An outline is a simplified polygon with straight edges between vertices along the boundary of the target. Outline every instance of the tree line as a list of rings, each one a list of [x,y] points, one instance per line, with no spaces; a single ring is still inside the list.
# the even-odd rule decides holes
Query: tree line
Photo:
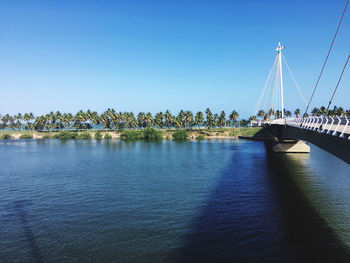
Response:
[[[350,110],[344,110],[344,108],[335,106],[334,105],[333,109],[328,109],[327,111],[326,107],[323,106],[319,108],[314,107],[310,114],[312,116],[350,116]],[[279,110],[274,111],[273,109],[269,109],[266,113],[264,110],[257,111],[259,112],[255,115],[250,117],[249,121],[260,119],[261,120],[268,120],[272,118],[272,117],[276,119],[281,118],[283,113]],[[301,117],[301,112],[299,108],[294,111],[294,116],[297,118]],[[284,113],[285,117],[292,117],[292,112],[288,110],[284,110]],[[302,115],[302,117],[307,117],[310,115],[306,113]]]
[[[8,114],[0,115],[1,122],[0,129],[29,130],[37,131],[44,130],[56,130],[72,128],[77,129],[91,129],[94,127],[101,127],[104,129],[131,129],[151,127],[162,128],[184,128],[191,129],[195,126],[200,128],[203,127],[209,128],[220,127],[234,127],[239,125],[244,126],[248,126],[248,121],[244,120],[239,120],[239,114],[234,109],[227,117],[225,111],[221,111],[219,114],[213,113],[208,107],[204,112],[199,111],[194,114],[188,110],[182,110],[176,115],[171,114],[169,110],[157,113],[153,116],[150,112],[140,112],[136,115],[132,112],[118,112],[114,109],[108,109],[101,114],[90,110],[85,111],[80,110],[75,114],[69,113],[53,112],[43,115],[36,116],[32,113],[17,114],[12,116]]]

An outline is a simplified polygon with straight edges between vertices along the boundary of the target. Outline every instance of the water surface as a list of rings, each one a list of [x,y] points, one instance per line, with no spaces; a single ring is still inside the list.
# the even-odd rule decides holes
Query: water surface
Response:
[[[40,140],[0,141],[0,262],[7,262],[311,262],[350,262],[350,170],[348,165],[316,147],[311,147],[311,154],[273,154],[264,143],[240,140],[227,140],[179,142],[165,141],[159,143],[81,140],[73,141],[52,140]]]

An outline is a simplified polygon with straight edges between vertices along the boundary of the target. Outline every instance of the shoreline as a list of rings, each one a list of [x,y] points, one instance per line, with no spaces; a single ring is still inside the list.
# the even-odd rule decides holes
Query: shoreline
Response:
[[[260,138],[254,136],[263,130],[262,128],[252,127],[245,127],[243,128],[234,128],[200,129],[187,129],[188,136],[187,140],[215,139],[255,139],[260,140]],[[5,131],[3,129],[0,133],[0,140],[7,140],[30,139],[46,139],[55,138],[61,131]],[[99,139],[121,139],[122,131],[83,130],[84,131],[64,131],[78,136],[82,135],[86,135],[86,138],[76,138],[79,139],[96,139],[96,133],[99,133],[100,135]],[[179,130],[175,130],[155,129],[161,132],[162,140],[173,140],[173,134]],[[106,134],[108,138],[105,138]]]

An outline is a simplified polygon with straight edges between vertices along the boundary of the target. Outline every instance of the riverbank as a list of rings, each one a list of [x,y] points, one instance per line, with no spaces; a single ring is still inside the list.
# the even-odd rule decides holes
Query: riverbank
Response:
[[[252,138],[258,135],[263,129],[259,127],[245,127],[243,128],[224,128],[202,129],[179,129],[182,131],[186,131],[187,139],[218,139],[237,138],[240,136],[245,137]],[[64,131],[65,139],[120,139],[124,131],[143,131],[143,129],[138,129],[134,130],[114,131],[103,130],[71,131]],[[0,139],[42,139],[61,138],[63,133],[62,131],[0,131]],[[174,133],[178,132],[180,130],[173,129],[154,129],[160,132],[162,138],[170,140],[174,139]]]

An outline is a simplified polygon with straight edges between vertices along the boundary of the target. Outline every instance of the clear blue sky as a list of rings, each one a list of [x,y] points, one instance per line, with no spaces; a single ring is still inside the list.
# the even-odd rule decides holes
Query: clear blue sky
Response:
[[[279,1],[247,0],[236,1],[232,0],[122,1],[71,1],[65,0],[49,1],[1,0],[0,5],[0,113],[32,112],[39,114],[51,111],[73,112],[90,109],[101,112],[110,107],[120,111],[149,111],[153,113],[167,109],[176,114],[181,108],[196,111],[209,107],[215,111],[236,109],[244,118],[252,114],[275,55],[274,48],[280,40],[285,47],[284,54],[306,98],[310,96],[344,7],[347,0],[322,1],[310,0]],[[350,50],[350,12],[349,8],[312,106],[326,105]],[[348,68],[334,103],[350,109],[350,68]],[[297,106],[304,110],[303,103],[290,79],[286,76],[286,108],[294,110]]]

